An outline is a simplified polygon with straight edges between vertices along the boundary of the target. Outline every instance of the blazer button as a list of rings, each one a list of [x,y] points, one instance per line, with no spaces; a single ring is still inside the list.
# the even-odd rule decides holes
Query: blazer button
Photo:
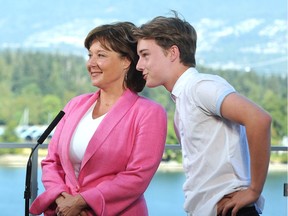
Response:
[[[76,190],[74,191],[79,192],[80,190],[80,188],[78,184],[76,187]]]

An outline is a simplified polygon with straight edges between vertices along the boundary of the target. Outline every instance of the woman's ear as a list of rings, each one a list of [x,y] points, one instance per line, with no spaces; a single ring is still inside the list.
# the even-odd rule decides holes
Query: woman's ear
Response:
[[[123,69],[128,70],[131,64],[131,60],[125,57],[122,62]]]

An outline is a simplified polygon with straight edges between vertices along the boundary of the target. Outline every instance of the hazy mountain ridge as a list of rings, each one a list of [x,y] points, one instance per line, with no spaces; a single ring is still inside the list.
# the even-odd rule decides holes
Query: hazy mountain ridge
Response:
[[[205,0],[188,1],[184,0],[172,1],[156,1],[136,2],[131,0],[125,1],[108,1],[104,2],[89,0],[70,1],[66,0],[58,1],[39,1],[33,0],[15,1],[1,3],[0,27],[2,33],[0,37],[0,49],[15,48],[70,52],[86,56],[86,51],[83,47],[83,41],[88,32],[95,26],[119,20],[129,20],[139,25],[156,16],[169,14],[169,9],[174,9],[180,12],[196,29],[198,33],[198,40],[197,59],[198,63],[217,68],[233,68],[243,70],[252,69],[267,73],[287,73],[287,3],[283,0],[272,2],[268,0],[259,1],[239,2],[235,3],[225,0],[218,3]]]

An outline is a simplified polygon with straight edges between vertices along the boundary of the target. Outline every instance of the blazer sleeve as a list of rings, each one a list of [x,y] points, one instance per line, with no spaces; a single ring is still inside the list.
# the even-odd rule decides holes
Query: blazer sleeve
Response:
[[[137,126],[136,136],[133,144],[133,148],[129,158],[127,166],[125,170],[117,174],[115,178],[101,182],[97,187],[92,188],[80,193],[85,200],[97,215],[115,215],[131,205],[134,202],[141,197],[147,188],[161,161],[165,147],[167,131],[167,120],[166,111],[158,104],[151,103],[144,110],[146,111],[140,114],[140,119]]]
[[[41,162],[42,170],[42,181],[45,188],[45,191],[37,197],[31,205],[29,211],[33,214],[40,214],[44,211],[46,215],[54,215],[56,207],[55,202],[56,198],[64,191],[69,193],[69,187],[65,184],[64,179],[65,173],[61,164],[58,152],[58,143],[61,132],[66,119],[65,115],[61,120],[57,126],[54,134],[48,145],[48,154],[45,159]],[[71,106],[71,102],[65,106],[64,111],[65,113],[69,112],[69,107]]]

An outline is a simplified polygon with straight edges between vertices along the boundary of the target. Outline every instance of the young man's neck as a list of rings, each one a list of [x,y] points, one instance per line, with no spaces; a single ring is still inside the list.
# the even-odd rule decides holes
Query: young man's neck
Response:
[[[169,80],[165,85],[164,83],[164,87],[165,87],[167,91],[172,92],[174,86],[177,81],[182,74],[190,68],[186,66],[185,66],[181,64],[182,65],[178,65],[176,69],[175,67],[174,73],[173,71]]]

